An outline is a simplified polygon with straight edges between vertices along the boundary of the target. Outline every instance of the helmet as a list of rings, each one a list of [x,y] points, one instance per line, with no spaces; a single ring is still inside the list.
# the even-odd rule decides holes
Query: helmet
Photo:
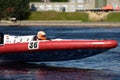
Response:
[[[37,34],[37,38],[41,40],[46,40],[46,33],[43,31],[39,31]]]

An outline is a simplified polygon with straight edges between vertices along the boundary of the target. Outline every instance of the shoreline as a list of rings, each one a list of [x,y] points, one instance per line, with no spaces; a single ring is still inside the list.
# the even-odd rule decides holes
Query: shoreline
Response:
[[[61,26],[61,27],[64,26],[65,27],[66,26],[71,27],[69,26],[75,27],[73,26],[78,27],[106,27],[110,28],[114,27],[112,28],[116,27],[120,27],[120,22],[88,22],[74,21],[70,20],[72,21],[67,21],[61,20],[63,21],[19,21],[15,22],[7,21],[2,21],[0,22],[0,26],[54,26],[52,27],[56,26],[54,27]]]

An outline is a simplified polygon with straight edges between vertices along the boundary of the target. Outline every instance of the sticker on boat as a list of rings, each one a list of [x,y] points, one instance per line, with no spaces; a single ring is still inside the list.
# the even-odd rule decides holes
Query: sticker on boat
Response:
[[[39,49],[39,42],[31,41],[33,42],[29,42],[28,45],[28,49],[30,50]]]

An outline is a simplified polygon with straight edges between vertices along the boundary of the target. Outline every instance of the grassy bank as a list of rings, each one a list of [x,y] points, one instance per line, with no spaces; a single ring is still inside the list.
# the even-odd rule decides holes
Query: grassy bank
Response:
[[[79,20],[83,22],[87,22],[88,21],[88,17],[86,13],[74,12],[66,12],[68,13],[64,12],[66,13],[62,12],[56,12],[52,11],[48,11],[46,12],[32,12],[32,13],[29,18],[28,20]]]
[[[113,12],[111,13],[107,16],[106,20],[103,21],[108,22],[120,22],[120,12]]]
[[[28,20],[33,20],[37,21],[41,20],[45,21],[44,20],[50,21],[48,20],[75,20],[83,22],[91,22],[93,21],[89,21],[88,15],[86,13],[80,12],[60,12],[48,11],[46,12],[32,12]],[[113,12],[111,13],[110,13],[104,21],[101,22],[120,22],[120,12]]]

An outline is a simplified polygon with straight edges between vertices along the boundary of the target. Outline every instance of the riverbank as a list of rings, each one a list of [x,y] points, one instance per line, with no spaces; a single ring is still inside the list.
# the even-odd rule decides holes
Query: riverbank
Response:
[[[114,27],[120,27],[120,22],[88,22],[74,21],[18,21],[14,23],[15,22],[5,21],[1,21],[0,24],[0,26],[69,26],[84,27],[111,27],[109,28]]]

